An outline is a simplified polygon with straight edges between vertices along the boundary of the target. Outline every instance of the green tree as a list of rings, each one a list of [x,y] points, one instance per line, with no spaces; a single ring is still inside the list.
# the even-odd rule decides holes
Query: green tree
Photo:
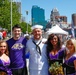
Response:
[[[3,29],[4,28],[8,29],[9,32],[11,29],[11,2],[8,0],[0,0],[0,25]],[[15,3],[17,2],[12,2],[12,26],[18,23],[20,23],[21,15],[19,11],[19,6],[20,8],[19,4]]]
[[[9,33],[11,30],[11,4],[10,0],[0,0],[0,26],[3,28],[9,29],[8,30]],[[22,28],[23,33],[25,33],[27,29],[27,23],[23,22],[21,24],[21,14],[19,10],[20,6],[21,5],[17,2],[12,2],[12,26],[14,26],[16,24],[20,24]],[[31,25],[28,24],[28,32],[31,32],[31,27],[30,29]]]
[[[20,25],[22,29],[22,32],[25,33],[26,33],[27,29],[27,23],[23,22],[21,22]],[[31,31],[31,25],[28,24],[28,33],[32,32]]]

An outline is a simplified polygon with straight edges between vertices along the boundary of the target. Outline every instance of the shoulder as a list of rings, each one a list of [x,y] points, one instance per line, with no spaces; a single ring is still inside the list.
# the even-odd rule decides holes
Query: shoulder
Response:
[[[9,42],[13,40],[13,38],[11,38],[6,41],[7,42]]]
[[[24,37],[20,38],[24,40],[23,41],[27,42],[26,41],[28,40]]]
[[[63,49],[63,47],[59,50],[61,51],[65,51],[66,50],[65,46]]]
[[[63,45],[62,44],[62,48],[65,48],[67,46]]]
[[[46,44],[47,39],[45,38],[43,38],[42,41],[42,43]]]
[[[59,51],[59,56],[63,56],[66,55],[66,49],[65,48],[61,48]]]
[[[46,42],[47,40],[48,39],[44,38],[41,40]]]
[[[76,58],[76,52],[73,56]]]
[[[30,38],[27,42],[27,43],[31,43],[32,42],[32,38]]]
[[[29,41],[28,39],[26,44],[30,45],[30,44],[34,43],[32,42],[32,38],[29,39]]]
[[[11,42],[12,43],[14,41],[13,38],[11,38],[6,41],[9,46]]]

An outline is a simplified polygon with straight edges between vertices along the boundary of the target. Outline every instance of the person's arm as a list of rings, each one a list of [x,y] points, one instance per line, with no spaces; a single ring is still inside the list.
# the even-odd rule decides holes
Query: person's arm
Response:
[[[76,71],[76,58],[74,61],[75,73]]]
[[[29,46],[28,48],[29,45],[27,41],[26,45],[26,49],[25,52],[26,56],[29,52]]]

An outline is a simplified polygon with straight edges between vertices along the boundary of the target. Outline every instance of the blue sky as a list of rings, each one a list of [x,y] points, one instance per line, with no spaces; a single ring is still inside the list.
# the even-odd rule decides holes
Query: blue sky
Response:
[[[22,8],[22,11],[21,12],[22,12],[22,16],[24,16],[25,17],[28,18],[26,19],[28,22],[31,21],[31,9],[33,5],[36,5],[39,6],[40,8],[43,8],[45,10],[45,18],[47,20],[50,19],[50,15],[53,8],[57,8],[61,16],[67,16],[68,21],[70,23],[71,22],[71,16],[73,13],[76,13],[76,0],[21,0],[22,6],[21,7]],[[28,10],[28,16],[27,17],[25,11]],[[28,20],[27,19],[28,19]]]

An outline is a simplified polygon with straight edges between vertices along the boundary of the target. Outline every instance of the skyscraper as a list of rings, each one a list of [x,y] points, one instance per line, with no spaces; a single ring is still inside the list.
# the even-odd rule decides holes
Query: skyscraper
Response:
[[[72,20],[75,27],[76,25],[76,13],[72,14]]]
[[[57,8],[53,8],[55,9],[52,9],[51,13],[50,18],[51,23],[56,24],[60,22],[65,23],[63,24],[67,24],[67,17],[65,16],[60,16],[59,12]]]
[[[53,8],[55,9],[52,9],[50,17],[51,21],[54,21],[52,22],[56,21],[55,17],[58,16],[60,16],[59,12],[57,8]]]
[[[41,8],[35,5],[33,7],[32,5],[31,15],[32,21],[32,25],[39,24],[43,26],[45,28],[47,21],[45,21],[45,13],[44,9]]]

